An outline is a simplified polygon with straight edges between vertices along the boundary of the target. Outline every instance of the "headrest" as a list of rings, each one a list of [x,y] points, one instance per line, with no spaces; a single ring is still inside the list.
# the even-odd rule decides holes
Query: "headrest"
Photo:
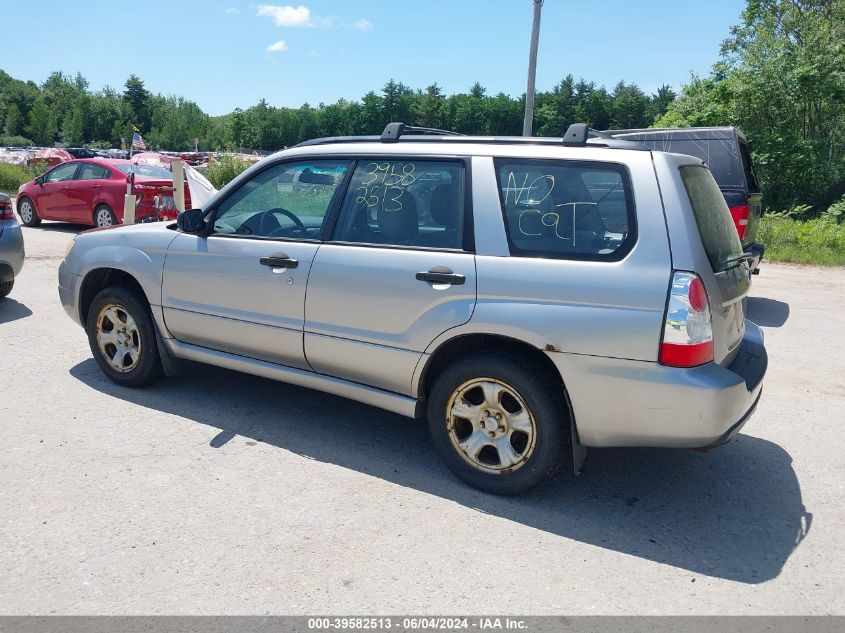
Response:
[[[435,187],[431,195],[430,208],[431,215],[434,221],[448,229],[456,229],[459,224],[459,218],[458,214],[460,211],[458,191],[456,186],[448,184],[442,184]]]
[[[419,222],[417,211],[416,202],[412,194],[406,190],[398,201],[388,199],[378,206],[377,222],[384,240],[390,243],[404,244],[408,242],[418,234]],[[383,209],[386,201],[390,210]],[[395,208],[396,201],[401,206]]]

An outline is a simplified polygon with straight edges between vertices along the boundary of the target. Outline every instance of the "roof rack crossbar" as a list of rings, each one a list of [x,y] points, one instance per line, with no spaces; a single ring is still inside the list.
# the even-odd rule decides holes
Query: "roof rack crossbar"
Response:
[[[397,142],[403,134],[413,133],[432,134],[454,136],[465,136],[458,132],[444,130],[435,128],[412,126],[407,125],[401,122],[390,122],[384,129],[381,135],[381,142]]]

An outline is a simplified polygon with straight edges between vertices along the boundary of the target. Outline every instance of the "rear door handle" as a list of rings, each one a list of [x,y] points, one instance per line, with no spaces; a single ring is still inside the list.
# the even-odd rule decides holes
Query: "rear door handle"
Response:
[[[263,257],[259,259],[260,264],[266,266],[274,268],[284,268],[293,269],[298,267],[298,260],[287,257],[287,255],[281,254],[268,257]]]
[[[441,284],[463,285],[466,280],[464,275],[454,273],[451,269],[437,266],[428,271],[416,273],[416,279],[422,281]]]

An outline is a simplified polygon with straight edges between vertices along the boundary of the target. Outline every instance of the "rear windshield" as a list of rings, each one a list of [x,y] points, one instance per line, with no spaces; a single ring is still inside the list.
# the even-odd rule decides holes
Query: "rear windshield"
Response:
[[[703,246],[714,272],[719,272],[736,265],[736,262],[731,260],[742,253],[742,247],[725,200],[716,182],[708,169],[702,166],[684,166],[679,169],[692,207]]]
[[[137,176],[163,179],[172,180],[172,174],[169,170],[159,167],[145,165],[131,164],[118,164],[114,166],[125,174],[133,173]]]
[[[737,144],[732,136],[724,138],[700,139],[679,139],[675,138],[657,139],[647,138],[639,141],[653,150],[689,155],[702,159],[710,169],[716,181],[721,187],[736,188],[745,188],[744,172]]]

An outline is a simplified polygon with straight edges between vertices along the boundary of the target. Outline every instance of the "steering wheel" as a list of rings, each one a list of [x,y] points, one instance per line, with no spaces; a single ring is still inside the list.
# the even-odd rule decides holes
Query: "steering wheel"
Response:
[[[289,229],[283,228],[274,215],[276,213],[280,213],[291,219],[294,224],[293,230],[305,233],[307,229],[303,222],[293,213],[283,208],[273,208],[263,212],[260,218],[258,226],[258,233],[271,237]],[[275,227],[271,226],[271,221],[275,223]]]

